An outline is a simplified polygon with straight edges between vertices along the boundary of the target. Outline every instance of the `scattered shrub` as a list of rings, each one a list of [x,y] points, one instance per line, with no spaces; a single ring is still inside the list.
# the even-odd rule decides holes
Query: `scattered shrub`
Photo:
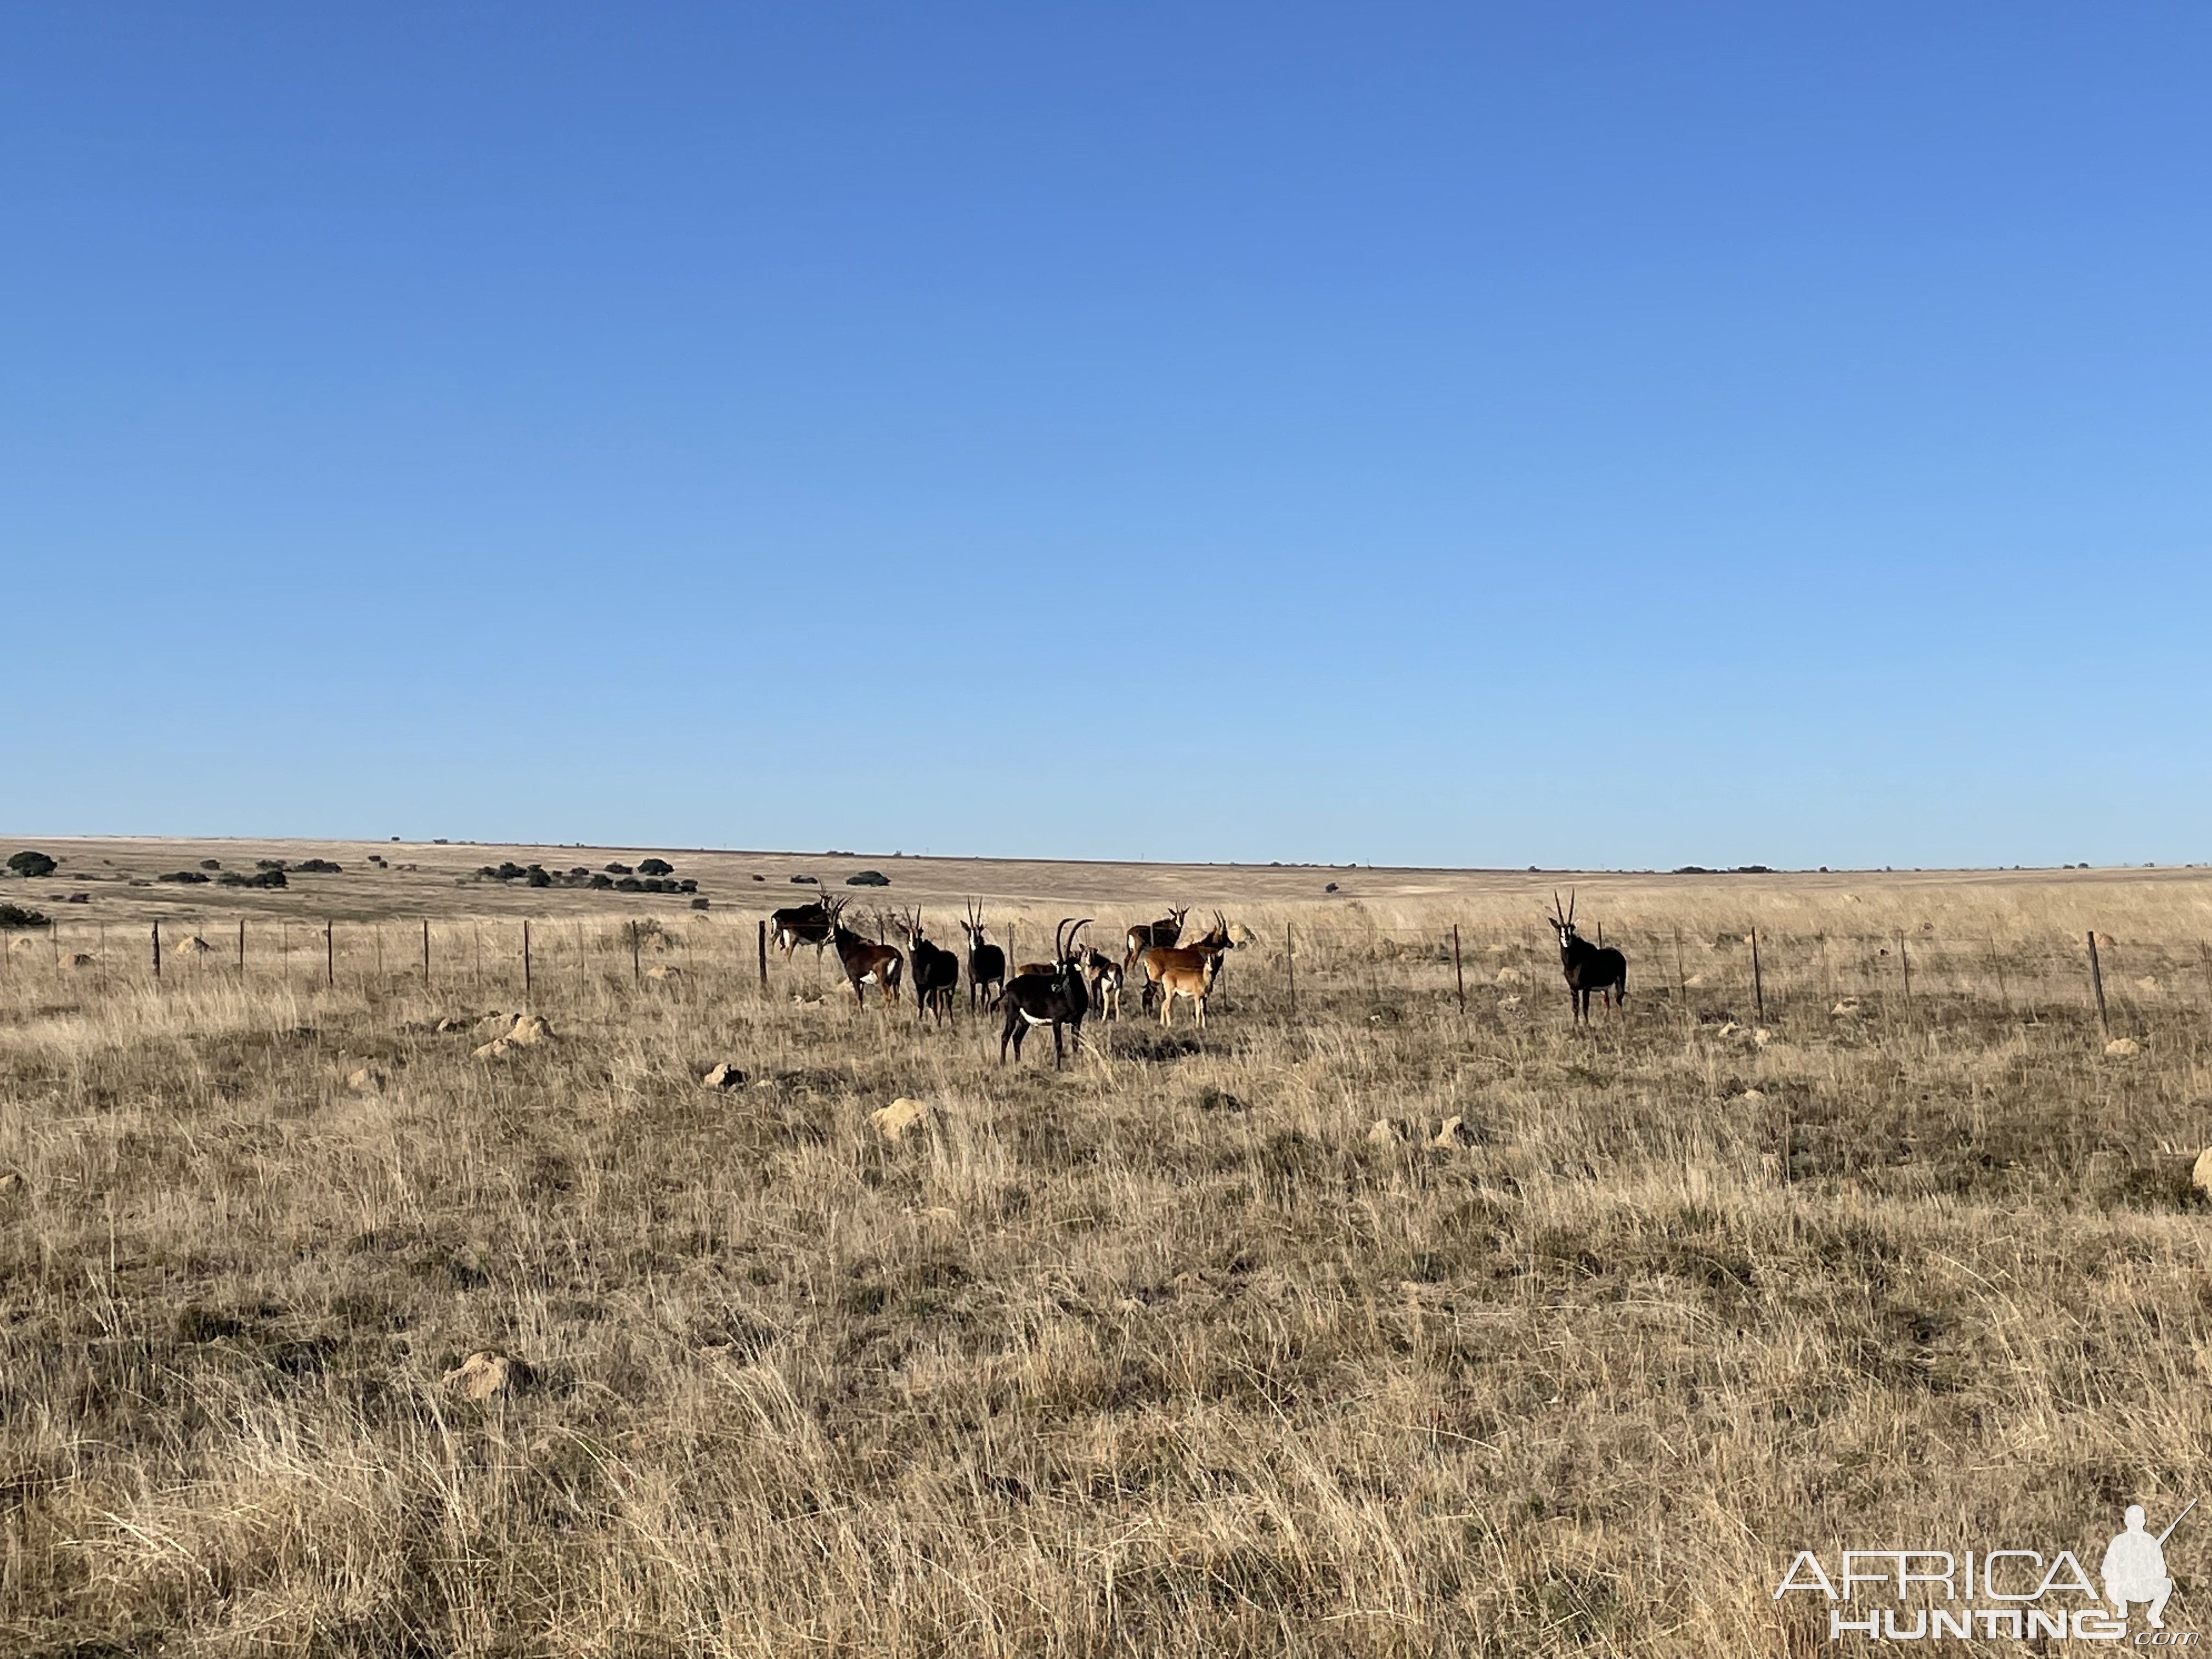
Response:
[[[222,867],[220,861],[212,858],[201,860],[198,867],[204,871],[214,872],[219,871]]]
[[[637,866],[637,873],[642,876],[664,877],[672,873],[674,866],[666,861],[656,857],[642,860]]]
[[[6,861],[7,868],[20,877],[34,878],[48,876],[58,867],[58,861],[42,852],[26,849],[11,855]]]
[[[643,890],[644,884],[641,879],[634,876],[626,876],[615,882],[616,890],[625,892],[638,892]]]
[[[532,865],[526,872],[526,884],[533,889],[549,887],[551,884],[551,877],[541,866]]]
[[[342,866],[333,861],[319,859],[308,859],[289,866],[293,873],[342,873]]]
[[[611,890],[615,885],[613,878],[603,873],[595,873],[589,876],[588,885],[591,889],[599,890]]]
[[[704,896],[696,896],[690,900],[690,908],[695,910],[705,910],[710,908],[710,900]]]
[[[225,872],[216,878],[218,884],[232,888],[282,890],[289,885],[285,872],[280,869],[264,869],[251,876],[235,872]]]
[[[676,882],[676,890],[681,893],[690,894],[697,892],[697,881],[694,878],[684,878]]]
[[[160,882],[168,884],[205,884],[211,879],[206,873],[198,871],[179,871],[160,875],[156,879]]]
[[[818,878],[811,875],[803,874],[796,874],[788,878],[791,883],[796,884],[819,884]]]
[[[867,869],[846,878],[846,884],[853,886],[886,887],[891,884],[889,878],[876,871]]]
[[[627,876],[634,873],[631,866],[619,862],[611,862],[604,867],[606,873],[616,876]]]
[[[286,867],[285,860],[263,859],[256,860],[256,868],[262,871],[283,871]]]
[[[49,918],[35,910],[9,903],[0,902],[0,929],[30,929],[50,926]]]

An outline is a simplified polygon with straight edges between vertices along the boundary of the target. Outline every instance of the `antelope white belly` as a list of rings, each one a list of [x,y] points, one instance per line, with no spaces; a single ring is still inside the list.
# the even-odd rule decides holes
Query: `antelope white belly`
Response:
[[[1032,1028],[1048,1025],[1053,1023],[1048,1018],[1039,1017],[1030,1013],[1025,1010],[1020,1010],[1021,1016]]]

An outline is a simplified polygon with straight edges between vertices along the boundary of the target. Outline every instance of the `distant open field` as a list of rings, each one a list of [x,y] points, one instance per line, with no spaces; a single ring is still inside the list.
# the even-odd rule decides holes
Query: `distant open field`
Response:
[[[0,886],[60,925],[0,934],[0,1653],[35,1655],[1733,1654],[1835,1651],[1817,1598],[1771,1596],[1796,1550],[2014,1544],[2097,1558],[2129,1501],[2166,1516],[2212,1484],[2212,1255],[2190,1164],[2212,1139],[2212,871],[1670,876],[1024,862],[658,850],[707,899],[483,880],[481,866],[634,866],[657,849],[13,839],[62,860],[55,875]],[[860,912],[919,903],[945,944],[970,897],[1030,955],[1063,916],[1093,915],[1102,945],[1171,902],[1243,927],[1206,1026],[1093,1023],[1069,1068],[998,1066],[996,1015],[934,1027],[852,996],[811,949],[759,975],[758,919],[811,894],[811,874]],[[1632,962],[1626,1011],[1575,1030],[1543,915],[1557,886]],[[2169,1627],[2212,1617],[2212,1547],[2182,1531]],[[268,890],[156,880],[313,859],[343,866]],[[523,1361],[486,1401],[443,1381],[479,1350]],[[526,1006],[550,1038],[478,1054]],[[869,1115],[902,1097],[931,1110],[897,1140]]]

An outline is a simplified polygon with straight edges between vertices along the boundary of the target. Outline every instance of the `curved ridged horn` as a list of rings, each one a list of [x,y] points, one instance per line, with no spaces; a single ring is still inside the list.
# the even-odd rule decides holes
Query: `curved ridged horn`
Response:
[[[1065,955],[1068,957],[1074,957],[1079,948],[1079,938],[1082,930],[1091,924],[1095,918],[1085,918],[1074,923],[1068,934]]]

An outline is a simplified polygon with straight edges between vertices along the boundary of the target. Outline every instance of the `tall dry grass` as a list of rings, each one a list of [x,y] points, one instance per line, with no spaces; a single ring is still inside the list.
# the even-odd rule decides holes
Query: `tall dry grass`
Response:
[[[468,1655],[1774,1652],[1825,1647],[1826,1632],[1770,1596],[1795,1549],[1972,1538],[2100,1548],[2119,1504],[2205,1489],[2212,1298],[2190,1160],[2212,1137],[2205,1031],[2212,883],[1623,886],[1583,911],[1634,959],[1627,1013],[1577,1033],[1528,894],[1255,907],[1206,1034],[1129,1020],[1065,1072],[995,1066],[995,1021],[918,1030],[912,1012],[859,1011],[806,951],[758,989],[750,917],[673,919],[633,979],[626,933],[601,922],[539,929],[532,988],[560,1039],[489,1060],[437,1021],[521,1006],[505,924],[441,919],[427,990],[399,927],[347,933],[331,990],[316,951],[235,971],[221,950],[172,957],[155,987],[131,943],[81,969],[10,951],[0,1004],[0,1647],[15,1653]],[[447,1397],[441,1373],[483,1346],[526,1358],[536,1384],[488,1406]],[[2110,1017],[2139,1052],[2109,1057],[2089,998],[2081,935],[2103,929]],[[944,1109],[926,1133],[887,1145],[866,1115],[901,1094]],[[1747,935],[1758,930],[1766,1018],[1753,1017]],[[715,1060],[747,1068],[741,1091],[698,1086]],[[1038,903],[1017,916],[1031,943],[1066,909]],[[1473,1144],[1427,1144],[1455,1115]]]

